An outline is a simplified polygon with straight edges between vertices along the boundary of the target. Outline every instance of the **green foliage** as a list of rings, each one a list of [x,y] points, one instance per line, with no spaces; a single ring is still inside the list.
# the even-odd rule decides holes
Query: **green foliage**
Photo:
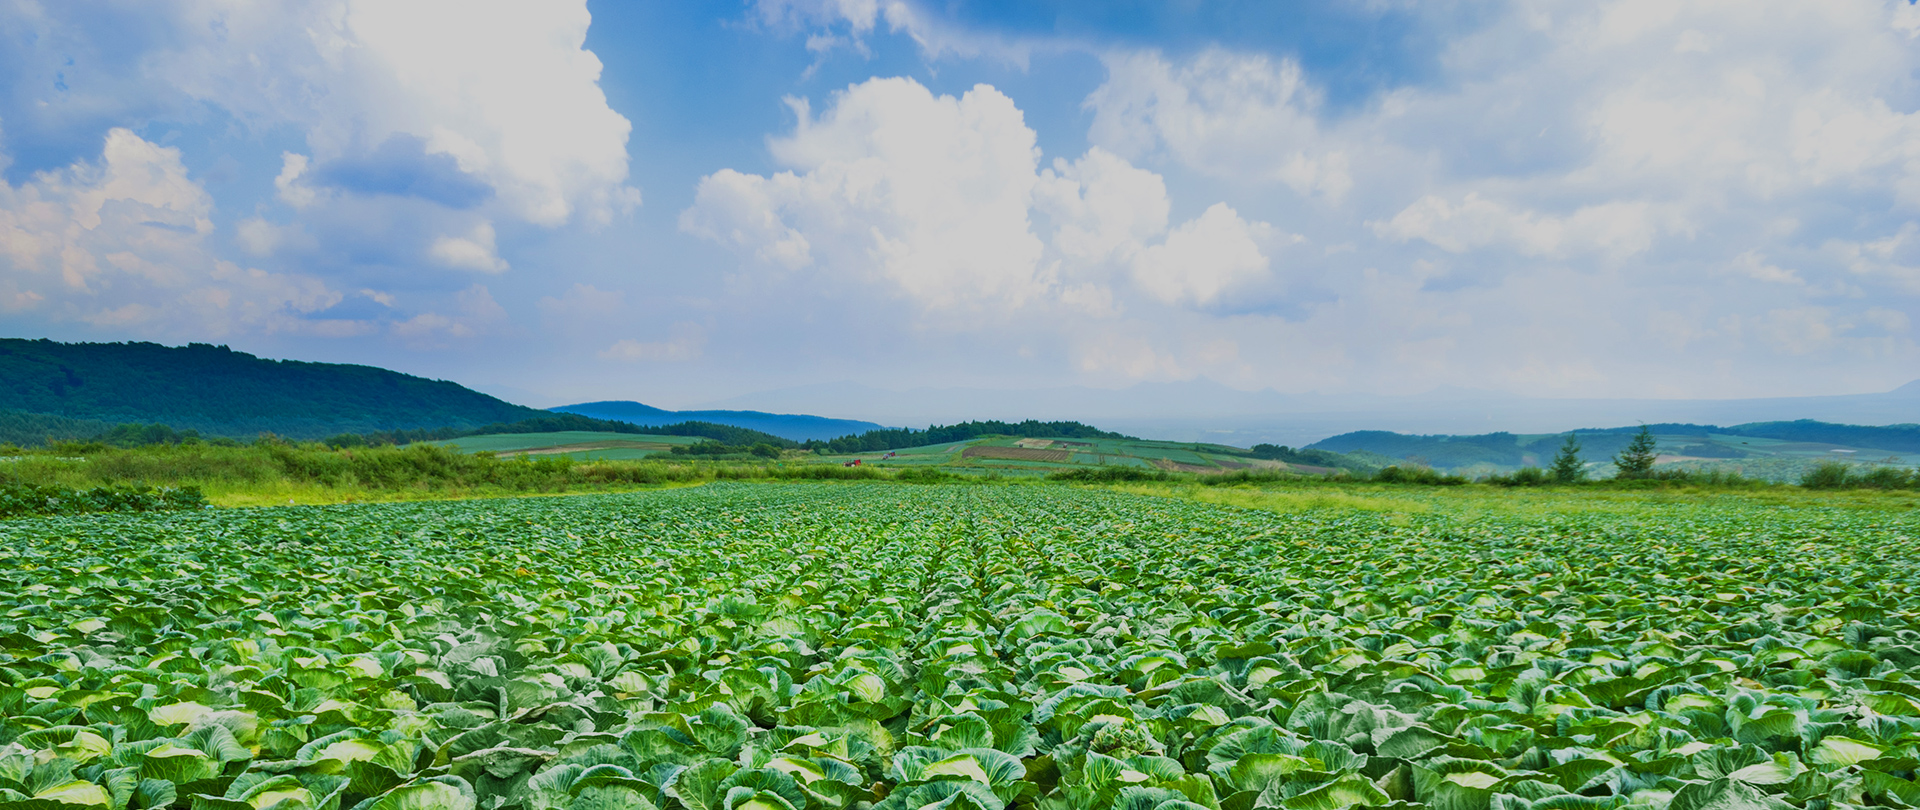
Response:
[[[1580,456],[1581,446],[1576,433],[1569,433],[1566,437],[1548,469],[1550,477],[1557,483],[1575,483],[1586,479],[1585,465]]]
[[[1262,808],[1777,808],[1913,806],[1920,749],[1919,611],[1920,532],[1911,513],[1647,502],[1639,509],[1570,513],[1261,511],[1058,487],[921,487],[834,483],[786,485],[722,484],[641,495],[56,517],[0,524],[0,804],[25,810],[208,808],[219,810],[899,810],[1232,810]]]
[[[1617,471],[1616,477],[1627,479],[1645,478],[1651,475],[1657,457],[1655,437],[1647,426],[1642,425],[1639,431],[1622,451],[1614,456],[1613,461]]]
[[[16,410],[0,410],[0,441],[22,447],[40,447],[58,441],[74,441],[92,438],[112,428],[112,423],[97,420],[68,418],[44,414],[29,413]]]
[[[1299,449],[1269,444],[1256,444],[1247,452],[1251,457],[1285,462],[1291,464],[1348,470],[1353,473],[1366,474],[1377,472],[1383,465],[1349,454],[1322,449],[1304,448]]]
[[[838,454],[893,450],[942,444],[990,436],[1087,439],[1132,439],[1122,434],[1108,432],[1077,422],[1050,422],[1027,420],[1016,423],[993,421],[971,421],[945,426],[931,426],[925,430],[914,430],[909,428],[876,430],[826,441],[810,441],[803,444],[806,449]]]
[[[1675,454],[1697,458],[1730,459],[1769,458],[1768,441],[1756,441],[1750,446],[1741,439],[1770,440],[1776,442],[1827,444],[1899,453],[1920,452],[1920,423],[1871,427],[1802,420],[1787,422],[1751,423],[1727,427],[1679,423],[1661,423],[1635,427],[1584,428],[1579,431],[1589,452],[1603,458],[1625,452],[1644,430],[1660,438]],[[1550,455],[1560,435],[1525,436],[1504,432],[1475,435],[1409,435],[1380,431],[1361,431],[1334,436],[1311,445],[1307,450],[1327,450],[1351,455],[1361,452],[1379,453],[1393,459],[1417,458],[1445,470],[1479,465],[1515,467],[1536,465]]]
[[[46,340],[0,339],[0,408],[110,424],[155,422],[211,434],[248,437],[265,431],[297,438],[319,438],[337,433],[451,426],[465,428],[544,416],[544,411],[513,405],[449,382],[430,380],[367,366],[265,360],[221,346],[194,344],[177,348],[148,343],[65,344]]]
[[[1542,486],[1552,483],[1552,479],[1546,471],[1534,466],[1526,466],[1508,475],[1495,475],[1486,479],[1486,483],[1509,487],[1529,487]]]
[[[192,487],[155,489],[150,487],[104,486],[81,490],[24,483],[0,483],[0,519],[29,516],[72,515],[107,512],[139,512],[205,509],[209,505],[200,490]]]
[[[1401,466],[1395,465],[1380,469],[1373,477],[1372,481],[1384,483],[1453,486],[1468,483],[1467,479],[1461,476],[1441,474],[1428,467],[1416,466]]]
[[[478,435],[525,434],[577,431],[588,432],[606,432],[639,435],[695,436],[733,447],[745,447],[757,444],[767,444],[776,448],[791,449],[801,447],[798,443],[760,431],[726,425],[694,421],[655,426],[645,426],[615,421],[608,421],[571,414],[552,414],[510,423],[496,423],[473,428],[442,428],[423,430],[376,432],[355,437],[337,436],[327,441],[334,446],[401,444],[426,441],[440,441]]]
[[[1899,467],[1855,465],[1836,461],[1829,461],[1818,464],[1804,474],[1799,482],[1801,486],[1810,489],[1920,489],[1920,470]]]
[[[1098,466],[1063,470],[1051,473],[1046,476],[1048,480],[1073,483],[1094,484],[1176,480],[1177,476],[1166,471],[1152,468],[1113,466]]]
[[[169,445],[200,441],[201,437],[198,431],[190,429],[181,431],[164,424],[155,423],[147,424],[132,423],[117,425],[91,437],[91,441],[115,447],[128,448],[155,445]]]

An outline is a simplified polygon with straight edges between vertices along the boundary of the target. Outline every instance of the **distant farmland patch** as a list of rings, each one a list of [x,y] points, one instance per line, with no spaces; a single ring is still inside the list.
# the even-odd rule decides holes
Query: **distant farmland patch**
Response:
[[[673,445],[690,444],[700,440],[695,437],[626,434],[588,431],[568,431],[547,433],[480,435],[433,443],[455,448],[464,453],[491,452],[503,458],[519,456],[566,456],[581,460],[627,460],[643,458],[670,450]]]
[[[1201,473],[1215,473],[1220,472],[1221,468],[1210,465],[1202,465],[1178,462],[1165,458],[1155,458],[1150,461],[1155,466],[1161,469],[1174,472]]]
[[[1049,462],[1061,463],[1071,461],[1071,452],[1064,450],[1051,450],[1020,447],[988,446],[973,446],[963,451],[962,457]]]

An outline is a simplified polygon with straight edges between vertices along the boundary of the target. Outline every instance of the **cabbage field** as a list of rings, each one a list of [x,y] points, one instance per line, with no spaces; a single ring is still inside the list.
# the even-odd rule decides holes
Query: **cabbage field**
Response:
[[[1915,624],[1920,519],[1890,511],[1652,503],[1608,511],[1261,512],[1056,486],[927,486],[868,484],[725,484],[633,495],[53,517],[0,523],[0,810],[193,808],[197,810],[660,810],[1425,808],[1484,810],[1638,807],[1676,810],[1920,805],[1920,630]]]

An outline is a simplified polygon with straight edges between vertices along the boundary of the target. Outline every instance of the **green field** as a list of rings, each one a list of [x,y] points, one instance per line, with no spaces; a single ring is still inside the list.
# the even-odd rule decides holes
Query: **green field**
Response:
[[[1591,495],[1385,490],[1216,493],[1270,502],[1264,510],[1049,485],[725,484],[651,493],[506,500],[113,514],[0,522],[0,807],[21,810],[343,810],[663,810],[1447,808],[1482,810],[1902,807],[1920,803],[1919,518],[1906,497]]]
[[[996,436],[926,447],[896,450],[894,459],[885,458],[887,450],[825,456],[825,461],[842,463],[858,458],[863,465],[896,466],[939,465],[957,473],[997,472],[1004,474],[1038,474],[1080,468],[1106,466],[1167,469],[1191,472],[1219,472],[1249,468],[1286,469],[1285,465],[1253,459],[1242,449],[1218,445],[1131,439],[1067,439],[1041,440]],[[1030,445],[1043,441],[1052,442],[1047,449],[1068,453],[1065,460],[1053,460],[986,457],[966,454],[968,448],[1040,449]]]
[[[503,456],[527,455],[540,456],[562,456],[578,460],[629,460],[642,458],[665,451],[674,445],[692,444],[701,440],[697,437],[669,436],[583,431],[482,435],[435,442],[430,444],[452,447],[466,453],[489,452]]]

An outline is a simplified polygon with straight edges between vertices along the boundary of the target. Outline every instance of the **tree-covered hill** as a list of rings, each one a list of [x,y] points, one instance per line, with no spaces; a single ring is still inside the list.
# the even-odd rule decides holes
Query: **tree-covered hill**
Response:
[[[28,413],[96,423],[159,423],[212,435],[249,436],[269,432],[293,438],[322,438],[339,434],[430,428],[467,428],[553,416],[547,412],[515,405],[450,382],[432,380],[369,366],[270,360],[208,344],[169,347],[151,343],[63,343],[46,340],[0,339],[0,410],[15,411],[15,421],[32,421]],[[68,423],[44,420],[44,427],[65,427]]]

